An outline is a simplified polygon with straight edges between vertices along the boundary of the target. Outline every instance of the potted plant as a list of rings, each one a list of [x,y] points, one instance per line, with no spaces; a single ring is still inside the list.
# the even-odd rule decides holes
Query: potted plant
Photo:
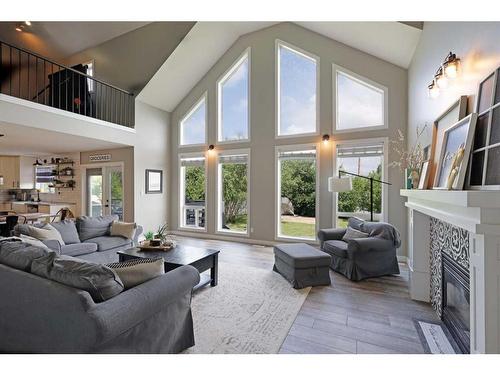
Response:
[[[401,130],[398,130],[398,136],[396,140],[391,140],[392,149],[400,158],[388,164],[393,167],[398,167],[404,174],[404,188],[407,189],[417,188],[420,175],[420,169],[423,162],[424,156],[423,148],[419,140],[421,136],[427,127],[427,123],[421,128],[417,127],[416,131],[417,137],[414,145],[408,149],[405,137]]]

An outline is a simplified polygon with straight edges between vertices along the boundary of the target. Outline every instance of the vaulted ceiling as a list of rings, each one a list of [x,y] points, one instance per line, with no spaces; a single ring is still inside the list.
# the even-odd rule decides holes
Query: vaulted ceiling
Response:
[[[173,111],[178,104],[240,36],[271,26],[277,22],[197,22],[176,49],[166,60],[138,96],[138,100],[167,111]],[[404,68],[408,68],[419,40],[421,31],[420,24],[415,23],[411,24],[399,22],[294,22],[298,25]]]

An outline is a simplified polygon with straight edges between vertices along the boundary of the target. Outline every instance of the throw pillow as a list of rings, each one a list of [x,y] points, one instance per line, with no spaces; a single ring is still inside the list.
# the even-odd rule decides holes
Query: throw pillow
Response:
[[[29,272],[33,262],[37,259],[47,256],[48,254],[55,253],[45,248],[34,246],[18,241],[2,241],[0,244],[0,263],[20,270]]]
[[[348,242],[348,240],[360,238],[367,238],[369,235],[365,233],[358,230],[354,229],[350,227],[347,227],[346,233],[344,235],[342,239],[343,241]]]
[[[58,230],[61,235],[62,239],[66,245],[73,244],[81,242],[77,231],[75,221],[71,220],[66,219],[66,220],[51,223],[52,226]]]
[[[154,278],[162,275],[165,273],[164,268],[164,263],[163,259],[138,259],[123,262],[108,264],[107,266],[115,271],[123,282],[125,289],[128,289]]]
[[[128,239],[133,240],[136,231],[136,227],[137,227],[136,223],[128,223],[116,221],[111,224],[110,236],[120,236]]]
[[[33,246],[41,247],[47,249],[49,249],[43,242],[35,238],[22,234],[18,237],[21,239],[21,242],[26,243]]]
[[[47,224],[39,228],[31,225],[27,227],[27,231],[26,235],[37,239],[42,241],[45,240],[57,240],[61,245],[65,245],[63,240],[59,231],[49,224]]]
[[[110,268],[104,265],[92,263],[87,261],[64,255],[58,256],[54,252],[34,261],[31,266],[31,272],[37,275],[60,283],[68,286],[87,291],[91,296],[95,302],[103,302],[117,295],[122,292],[124,288],[123,284],[117,274]]]
[[[109,236],[112,222],[117,221],[119,216],[115,215],[108,215],[106,216],[93,217],[85,216],[81,216],[77,218],[76,223],[77,228],[79,235],[80,241],[85,241],[89,239],[104,236]]]

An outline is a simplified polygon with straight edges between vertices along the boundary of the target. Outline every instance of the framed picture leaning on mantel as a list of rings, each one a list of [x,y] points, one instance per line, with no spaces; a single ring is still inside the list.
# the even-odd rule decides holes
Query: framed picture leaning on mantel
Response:
[[[478,117],[469,165],[467,188],[474,190],[500,190],[500,67],[483,79],[479,84],[475,107]]]
[[[145,174],[146,172],[146,194],[161,194],[163,191],[163,170],[146,169]]]
[[[431,188],[434,186],[434,181],[441,151],[442,142],[445,130],[455,124],[466,116],[467,108],[467,96],[462,96],[450,106],[434,121],[432,131],[432,138],[429,159],[429,170],[428,185],[425,186]]]
[[[444,133],[440,155],[433,187],[435,189],[458,190],[463,190],[468,163],[473,140],[477,117],[477,113],[472,113],[449,128]]]

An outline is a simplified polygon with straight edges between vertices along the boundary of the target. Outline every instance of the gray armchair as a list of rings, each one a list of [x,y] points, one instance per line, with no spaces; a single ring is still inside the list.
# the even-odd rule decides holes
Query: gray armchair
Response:
[[[396,252],[401,243],[399,233],[391,224],[380,222],[368,222],[355,218],[350,218],[347,225],[352,228],[368,234],[368,237],[362,238],[351,239],[346,242],[342,240],[347,229],[319,229],[318,236],[321,246],[321,250],[331,255],[332,259],[330,267],[335,271],[342,274],[351,280],[358,281],[367,278],[395,274],[399,274],[399,269]]]

